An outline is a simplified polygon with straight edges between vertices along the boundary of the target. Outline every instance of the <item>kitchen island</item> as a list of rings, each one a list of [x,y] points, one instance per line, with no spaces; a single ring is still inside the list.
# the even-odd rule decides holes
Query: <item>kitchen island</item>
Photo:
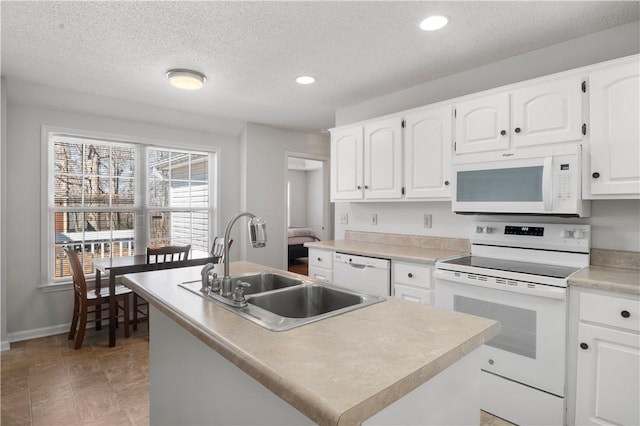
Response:
[[[480,420],[479,400],[480,346],[499,332],[499,324],[494,321],[393,299],[284,332],[272,332],[178,286],[181,282],[199,280],[200,267],[126,275],[124,283],[150,302],[150,415],[152,424],[317,424],[325,425],[363,424],[477,424]],[[231,275],[272,269],[246,262],[231,263]]]

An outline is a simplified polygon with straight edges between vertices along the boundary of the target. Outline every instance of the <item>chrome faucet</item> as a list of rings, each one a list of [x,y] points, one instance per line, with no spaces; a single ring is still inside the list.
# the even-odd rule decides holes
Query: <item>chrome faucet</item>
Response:
[[[229,221],[226,227],[224,237],[224,253],[223,257],[224,269],[224,275],[221,282],[220,295],[227,298],[231,297],[233,294],[232,284],[229,272],[229,247],[228,243],[231,230],[236,221],[243,216],[247,216],[251,218],[249,221],[248,226],[250,241],[253,247],[258,248],[265,247],[267,242],[266,229],[266,225],[263,219],[256,216],[248,212],[244,212],[238,214]]]

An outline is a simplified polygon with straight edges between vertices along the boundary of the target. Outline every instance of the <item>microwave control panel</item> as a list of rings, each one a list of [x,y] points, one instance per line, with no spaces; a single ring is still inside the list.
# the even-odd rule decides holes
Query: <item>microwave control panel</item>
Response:
[[[568,155],[566,156],[554,156],[552,162],[551,168],[552,172],[552,208],[554,212],[573,211],[580,198],[580,187],[579,189],[580,178],[578,162],[578,157],[574,155]]]

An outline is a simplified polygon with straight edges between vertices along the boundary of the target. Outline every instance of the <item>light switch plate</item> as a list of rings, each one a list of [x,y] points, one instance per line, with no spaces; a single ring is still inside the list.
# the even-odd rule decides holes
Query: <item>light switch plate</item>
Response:
[[[371,225],[377,225],[378,221],[377,223],[377,214],[373,213],[371,216]]]
[[[348,224],[348,213],[342,213],[340,216],[340,224],[344,225]]]

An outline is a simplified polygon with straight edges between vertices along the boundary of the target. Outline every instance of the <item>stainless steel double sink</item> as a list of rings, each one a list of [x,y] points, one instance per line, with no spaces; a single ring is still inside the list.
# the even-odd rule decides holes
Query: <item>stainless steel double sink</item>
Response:
[[[229,306],[202,292],[200,282],[189,282],[178,284],[182,287],[253,322],[273,331],[283,331],[384,301],[385,298],[351,291],[331,285],[318,283],[281,272],[270,271],[266,272],[238,275],[232,277],[233,286],[239,280],[251,284],[244,291],[247,306],[239,308]]]

